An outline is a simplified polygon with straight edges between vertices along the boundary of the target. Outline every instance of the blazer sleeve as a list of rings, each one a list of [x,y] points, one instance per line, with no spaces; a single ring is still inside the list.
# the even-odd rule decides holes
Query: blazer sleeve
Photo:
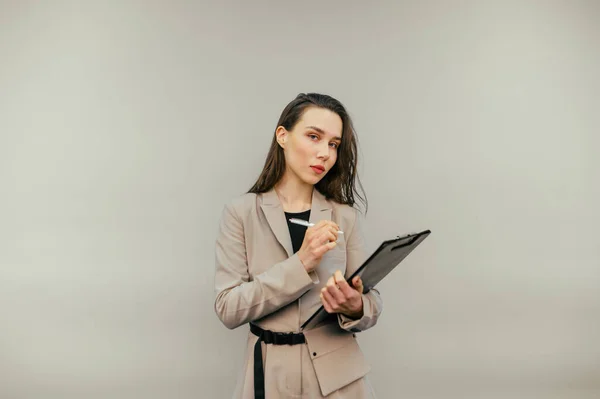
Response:
[[[352,319],[342,314],[338,314],[338,320],[340,327],[346,330],[354,332],[358,332],[366,330],[374,326],[383,310],[383,303],[380,292],[373,287],[368,293],[362,295],[363,303],[363,316],[358,319]],[[362,221],[358,214],[358,211],[354,210],[355,220],[352,230],[349,235],[346,248],[347,252],[346,278],[350,277],[362,264],[366,259],[366,246],[362,228]]]
[[[250,277],[247,261],[243,223],[232,204],[227,204],[222,213],[215,248],[215,277],[214,284],[216,297],[214,306],[216,314],[224,325],[230,329],[236,328],[251,321],[259,319],[273,312],[297,299],[316,283],[306,270],[296,254],[281,262],[270,266],[265,272]]]

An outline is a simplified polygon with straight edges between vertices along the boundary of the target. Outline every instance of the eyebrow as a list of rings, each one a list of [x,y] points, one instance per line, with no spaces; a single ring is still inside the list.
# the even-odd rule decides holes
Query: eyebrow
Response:
[[[326,134],[326,132],[322,129],[318,127],[314,126],[307,126],[307,129],[310,130],[314,130],[322,134]],[[341,141],[341,137],[337,136],[334,136],[333,139],[339,141]]]

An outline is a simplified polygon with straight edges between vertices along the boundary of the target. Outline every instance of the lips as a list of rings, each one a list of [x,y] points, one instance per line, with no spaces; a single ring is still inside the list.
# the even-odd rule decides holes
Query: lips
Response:
[[[312,170],[316,173],[318,174],[322,174],[325,170],[326,169],[322,166],[318,165],[313,165],[315,166],[311,166]]]

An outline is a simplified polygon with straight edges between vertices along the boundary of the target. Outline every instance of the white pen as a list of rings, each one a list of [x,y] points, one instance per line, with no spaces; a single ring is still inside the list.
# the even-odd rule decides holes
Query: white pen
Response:
[[[292,218],[288,220],[291,221],[289,222],[296,224],[308,227],[310,227],[314,226],[314,223],[310,223],[306,221],[301,219]],[[339,234],[345,234],[341,231],[336,232]]]

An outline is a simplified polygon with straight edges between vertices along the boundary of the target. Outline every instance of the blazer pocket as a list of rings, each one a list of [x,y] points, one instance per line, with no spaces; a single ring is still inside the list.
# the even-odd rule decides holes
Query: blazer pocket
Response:
[[[335,323],[331,323],[324,326],[304,332],[305,337],[322,395],[326,396],[335,391],[365,376],[371,369],[356,339],[355,334],[343,330]]]

